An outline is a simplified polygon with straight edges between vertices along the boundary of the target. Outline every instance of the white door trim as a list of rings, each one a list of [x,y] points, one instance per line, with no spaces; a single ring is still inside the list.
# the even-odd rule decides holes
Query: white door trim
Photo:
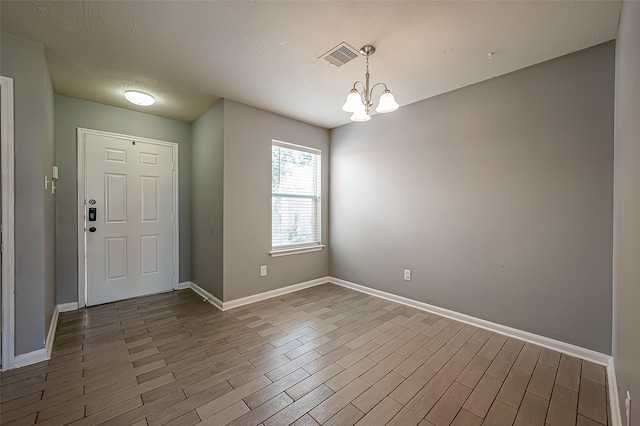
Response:
[[[2,370],[7,370],[13,368],[15,355],[14,348],[15,316],[14,318],[15,270],[14,212],[15,205],[14,165],[14,113],[13,90],[13,79],[8,77],[0,76],[1,96],[1,143],[2,195],[2,242],[3,246],[2,257]]]
[[[86,141],[85,137],[89,134],[124,139],[144,143],[166,146],[172,148],[173,158],[173,191],[174,197],[173,201],[174,217],[173,230],[174,252],[174,279],[173,288],[178,290],[179,282],[179,202],[178,143],[140,137],[81,128],[77,128],[77,180],[78,188],[77,211],[78,227],[77,231],[78,247],[78,307],[85,307],[87,303],[86,245],[85,238],[85,196],[86,184],[85,161],[85,147]]]

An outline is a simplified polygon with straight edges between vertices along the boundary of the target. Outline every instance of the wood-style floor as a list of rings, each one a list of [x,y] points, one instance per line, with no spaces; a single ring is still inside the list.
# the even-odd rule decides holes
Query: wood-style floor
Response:
[[[220,311],[189,290],[150,296],[60,314],[52,360],[1,374],[1,424],[78,425],[191,425],[200,423],[210,425],[403,425],[608,425],[606,377],[604,367],[527,343],[344,288],[327,284],[224,312]]]

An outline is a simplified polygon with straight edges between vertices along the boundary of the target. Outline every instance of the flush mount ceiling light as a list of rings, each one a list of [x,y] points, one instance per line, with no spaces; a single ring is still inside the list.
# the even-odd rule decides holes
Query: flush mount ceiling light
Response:
[[[342,108],[344,111],[352,113],[351,121],[366,121],[370,120],[369,112],[369,108],[373,106],[372,97],[373,89],[380,85],[384,86],[384,91],[380,98],[376,111],[380,113],[386,113],[398,110],[399,106],[385,83],[377,83],[371,87],[369,81],[370,77],[369,70],[369,56],[373,55],[375,51],[374,46],[366,45],[360,49],[360,53],[366,57],[366,68],[365,83],[356,81]],[[362,88],[362,93],[359,92],[357,86],[359,83]]]
[[[147,106],[154,105],[155,101],[154,97],[144,92],[136,91],[128,90],[130,91],[126,91],[124,95],[127,100],[132,103],[141,106]]]

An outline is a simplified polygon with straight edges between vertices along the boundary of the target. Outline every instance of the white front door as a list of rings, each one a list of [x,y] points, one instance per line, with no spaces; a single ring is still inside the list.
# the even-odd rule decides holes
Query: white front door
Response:
[[[173,223],[174,219],[173,151],[172,147],[101,135],[87,134],[85,149],[85,174],[86,184],[85,201],[87,304],[94,305],[173,289],[175,280]]]

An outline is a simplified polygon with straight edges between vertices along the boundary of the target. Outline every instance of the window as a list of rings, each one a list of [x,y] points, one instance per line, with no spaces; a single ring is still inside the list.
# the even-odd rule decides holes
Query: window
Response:
[[[273,140],[272,148],[272,256],[302,252],[319,250],[324,247],[320,244],[321,198],[321,151],[314,149]]]

